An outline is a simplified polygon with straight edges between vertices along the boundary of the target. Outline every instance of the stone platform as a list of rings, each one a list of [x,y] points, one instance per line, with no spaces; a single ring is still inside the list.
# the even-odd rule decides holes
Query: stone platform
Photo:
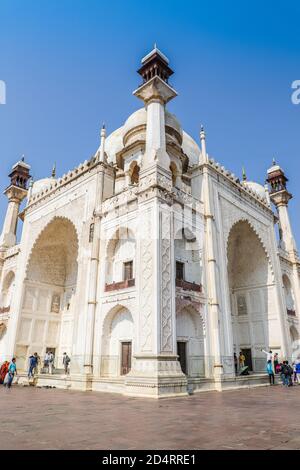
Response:
[[[221,393],[213,392],[206,392],[183,398],[156,400],[128,397],[114,394],[15,386],[9,391],[0,385],[1,418],[0,449],[128,449],[236,449],[240,450],[255,449],[300,449],[300,386],[285,388],[281,386],[248,388]]]

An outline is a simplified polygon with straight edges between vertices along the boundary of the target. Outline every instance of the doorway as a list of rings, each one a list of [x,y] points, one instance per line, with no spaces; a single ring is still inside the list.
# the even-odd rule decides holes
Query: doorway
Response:
[[[244,348],[246,349],[241,349],[242,352],[245,357],[245,366],[248,366],[248,370],[251,371],[253,371],[252,358],[252,353],[250,348]]]
[[[125,375],[128,374],[131,369],[131,363],[132,347],[132,343],[130,342],[122,342],[121,345],[121,375]]]
[[[177,351],[178,359],[180,363],[181,367],[183,373],[187,375],[187,370],[186,351],[186,345],[187,343],[183,341],[178,341],[177,344]]]

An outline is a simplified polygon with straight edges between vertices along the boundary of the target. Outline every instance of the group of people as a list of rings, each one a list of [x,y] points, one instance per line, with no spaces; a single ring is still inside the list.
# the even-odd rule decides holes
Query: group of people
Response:
[[[5,387],[10,388],[13,382],[14,377],[17,376],[16,358],[15,357],[10,361],[4,361],[0,368],[0,384],[3,384]],[[39,371],[39,366],[41,362],[39,354],[35,352],[35,353],[29,356],[28,363],[28,379],[34,379],[34,377]],[[54,355],[51,351],[46,353],[44,358],[43,365],[44,369],[46,369],[49,374],[53,374],[54,364]],[[63,355],[63,359],[64,373],[67,375],[69,372],[69,367],[71,360],[65,351]]]
[[[17,374],[16,361],[16,357],[12,358],[11,362],[7,361],[4,361],[0,368],[0,384],[3,384],[5,387],[10,388],[12,384],[14,378]]]
[[[275,381],[275,375],[280,374],[282,385],[286,387],[292,386],[292,385],[297,383],[300,384],[300,358],[298,359],[290,365],[288,360],[281,361],[280,363],[278,353],[273,354],[272,350],[266,351],[263,349],[260,351],[267,355],[266,371],[268,375],[270,385],[274,385]],[[240,373],[245,366],[246,357],[241,350],[238,358],[235,352],[234,357],[235,371],[238,375],[238,366]]]

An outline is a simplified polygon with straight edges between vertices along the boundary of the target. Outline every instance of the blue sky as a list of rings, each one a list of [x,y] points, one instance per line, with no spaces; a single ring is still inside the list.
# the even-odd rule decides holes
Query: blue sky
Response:
[[[171,82],[180,95],[169,106],[170,111],[175,113],[186,131],[198,141],[200,124],[204,124],[207,134],[207,149],[211,156],[239,176],[244,165],[249,179],[264,183],[266,172],[274,156],[286,171],[294,198],[290,203],[290,212],[297,241],[300,246],[300,222],[299,217],[300,187],[298,183],[300,144],[299,134],[300,120],[300,107],[291,103],[291,83],[300,78],[299,54],[300,50],[299,20],[300,6],[276,1],[185,1],[129,0],[125,1],[67,0],[0,0],[0,79],[7,83],[7,105],[0,105],[0,189],[7,186],[10,167],[23,153],[31,166],[35,180],[50,175],[53,162],[56,161],[58,174],[62,174],[91,156],[99,144],[99,130],[104,120],[109,132],[120,126],[131,112],[140,107],[140,102],[131,94],[140,82],[136,72],[142,57],[152,48],[154,41],[168,57],[175,72]],[[0,221],[3,217],[6,209],[6,198],[0,195]]]

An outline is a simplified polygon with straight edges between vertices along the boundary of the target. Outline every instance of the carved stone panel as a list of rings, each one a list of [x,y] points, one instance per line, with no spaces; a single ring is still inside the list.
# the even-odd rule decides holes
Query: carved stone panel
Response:
[[[153,241],[151,231],[151,211],[145,211],[142,218],[142,222],[140,228],[140,242],[141,264],[141,296],[140,301],[141,315],[141,319],[140,323],[141,327],[140,333],[141,343],[141,351],[146,352],[152,350],[153,338],[153,321],[152,317],[153,307],[153,268],[154,270],[153,261]]]
[[[55,292],[52,296],[51,303],[51,312],[55,313],[59,313],[60,309],[60,295],[56,293]]]
[[[172,282],[171,259],[171,216],[169,212],[163,211],[161,214],[160,226],[161,240],[161,348],[162,352],[172,352],[172,339],[173,335],[172,326],[172,287],[171,282]]]

